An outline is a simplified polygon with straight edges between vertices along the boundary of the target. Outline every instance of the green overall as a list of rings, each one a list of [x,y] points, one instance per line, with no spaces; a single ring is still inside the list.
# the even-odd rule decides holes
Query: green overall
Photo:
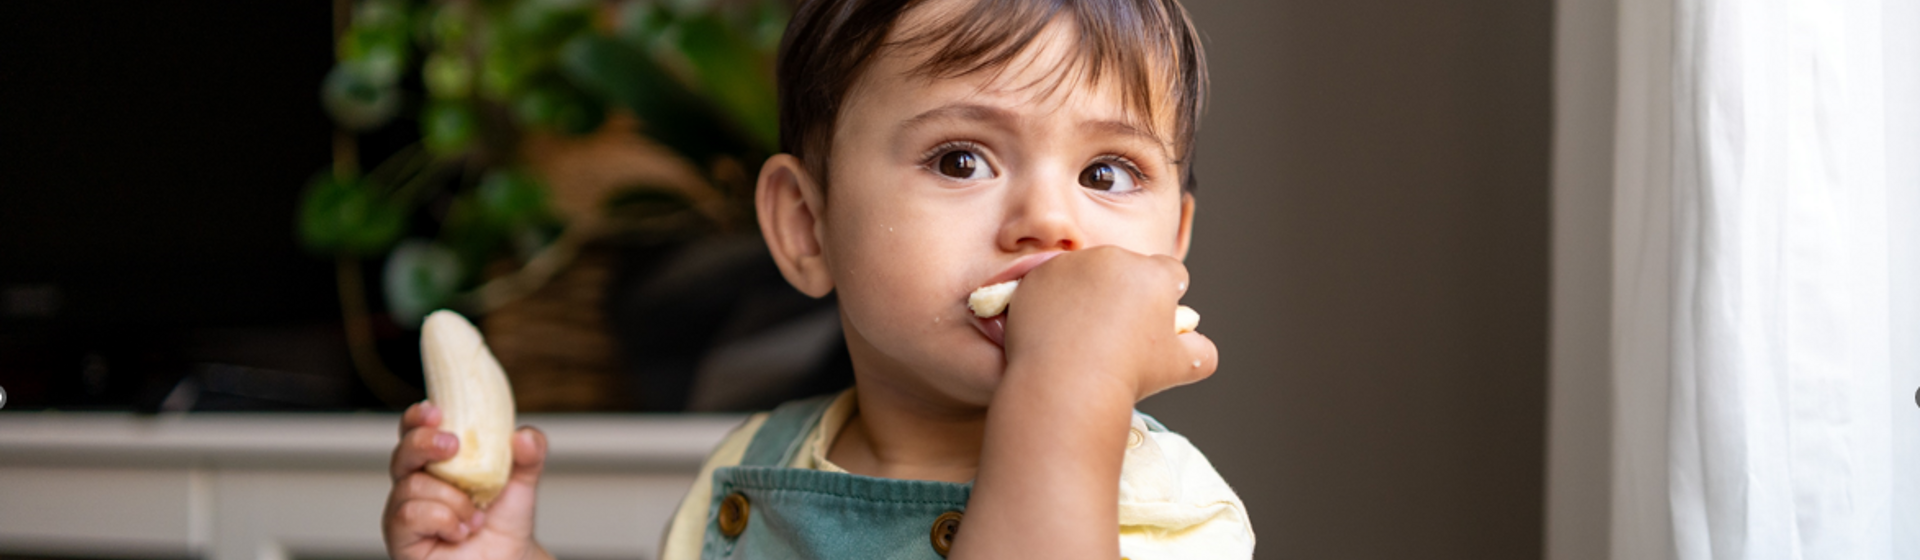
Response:
[[[950,543],[971,492],[971,484],[889,479],[788,467],[833,400],[833,394],[824,397],[786,403],[774,410],[752,439],[739,466],[718,468],[713,472],[712,495],[702,553],[703,560],[736,559],[859,559],[940,560],[945,552],[936,548],[936,540]]]

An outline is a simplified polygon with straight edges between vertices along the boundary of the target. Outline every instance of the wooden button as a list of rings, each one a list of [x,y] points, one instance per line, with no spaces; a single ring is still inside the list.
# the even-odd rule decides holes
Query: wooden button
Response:
[[[730,538],[739,536],[746,528],[748,521],[750,506],[749,502],[742,494],[735,492],[723,499],[719,509],[717,519],[719,527],[723,535]]]
[[[931,526],[930,537],[932,545],[937,552],[943,557],[948,555],[955,538],[963,516],[961,512],[950,511],[940,515]]]

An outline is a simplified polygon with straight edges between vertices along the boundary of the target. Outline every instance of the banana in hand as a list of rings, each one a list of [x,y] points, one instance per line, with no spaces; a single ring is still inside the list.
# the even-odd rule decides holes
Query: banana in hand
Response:
[[[469,494],[477,505],[484,506],[494,500],[505,487],[512,467],[512,439],[515,423],[515,406],[507,378],[477,329],[460,314],[440,309],[427,317],[422,328],[421,345],[429,400],[442,411],[441,430],[455,434],[460,440],[458,453],[449,460],[427,465],[428,472],[460,488]]]

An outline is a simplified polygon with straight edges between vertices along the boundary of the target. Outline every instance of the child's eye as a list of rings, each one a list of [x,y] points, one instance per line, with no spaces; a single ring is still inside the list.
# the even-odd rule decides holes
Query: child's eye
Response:
[[[992,171],[981,156],[971,150],[961,149],[956,149],[940,155],[935,166],[939,173],[948,177],[959,179],[984,179],[993,177]]]
[[[1129,192],[1139,189],[1132,171],[1112,162],[1101,161],[1091,164],[1080,173],[1079,182],[1081,186],[1096,190],[1111,192]]]

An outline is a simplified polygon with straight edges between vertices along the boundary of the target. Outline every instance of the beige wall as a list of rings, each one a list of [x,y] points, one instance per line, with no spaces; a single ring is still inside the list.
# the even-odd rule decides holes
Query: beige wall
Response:
[[[1200,213],[1190,265],[1196,287],[1187,301],[1206,315],[1203,327],[1223,348],[1223,370],[1210,381],[1154,398],[1142,407],[1191,437],[1246,499],[1260,537],[1260,558],[1539,558],[1542,553],[1542,502],[1547,376],[1550,90],[1553,8],[1548,0],[1464,0],[1433,2],[1362,0],[1185,0],[1207,40],[1215,90],[1199,147]]]
[[[1610,557],[1611,397],[1614,391],[1611,374],[1613,185],[1617,11],[1622,7],[1616,0],[1557,0],[1555,22],[1553,175],[1552,325],[1546,511],[1546,559],[1551,560],[1603,560]]]

